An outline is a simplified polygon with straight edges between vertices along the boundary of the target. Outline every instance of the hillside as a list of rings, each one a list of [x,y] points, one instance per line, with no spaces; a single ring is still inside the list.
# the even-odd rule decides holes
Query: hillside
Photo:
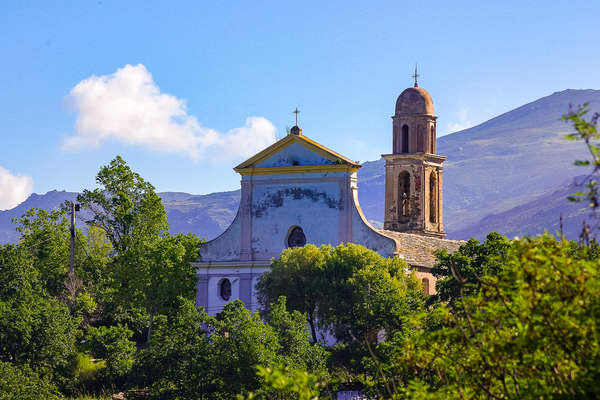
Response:
[[[159,193],[163,201],[172,233],[184,233],[191,232],[205,238],[210,239],[215,237],[225,229],[233,219],[238,207],[240,193],[238,189],[237,191],[214,193],[207,195],[193,195],[185,193],[173,192]],[[39,208],[50,210],[59,208],[62,203],[75,200],[77,193],[62,191],[51,191],[43,195],[32,194],[27,200],[11,210],[0,211],[0,244],[18,241],[18,234],[15,229],[15,224],[11,222],[12,218],[18,218],[31,208]],[[78,227],[83,229],[84,225],[80,220],[87,218],[83,210],[81,217],[78,221]]]
[[[566,196],[573,191],[570,185],[574,176],[583,174],[582,168],[572,166],[573,160],[586,157],[583,143],[565,141],[564,136],[571,128],[558,118],[568,111],[569,104],[577,105],[588,102],[593,110],[600,111],[600,90],[564,90],[524,105],[479,125],[438,139],[438,153],[448,157],[444,169],[444,219],[449,239],[466,239],[473,236],[480,238],[492,229],[510,236],[540,233],[545,229],[552,231],[558,228],[558,220],[561,213],[565,216],[565,225],[575,224],[576,228],[566,228],[567,234],[577,236],[583,212],[579,205],[567,203]],[[172,232],[191,232],[210,239],[222,232],[233,219],[238,207],[240,191],[235,191],[198,195],[170,192],[160,193],[166,208]],[[364,162],[358,174],[360,204],[368,219],[376,226],[382,226],[384,210],[384,160]],[[30,207],[53,208],[58,206],[65,200],[73,200],[75,193],[51,191],[44,195],[34,194],[15,209],[0,212],[0,242],[16,241],[17,236],[10,218],[19,217]]]
[[[498,230],[497,227],[501,227],[501,233],[510,238],[535,235],[547,231],[554,234],[560,230],[560,217],[563,216],[562,229],[565,237],[576,240],[581,232],[583,219],[590,225],[596,225],[597,221],[590,217],[590,213],[586,203],[573,203],[565,200],[569,195],[580,190],[571,179],[560,185],[556,191],[545,194],[531,201],[497,214],[490,214],[474,224],[453,233],[455,237],[468,238],[473,237],[482,241],[490,231]],[[576,179],[581,181],[582,177]]]

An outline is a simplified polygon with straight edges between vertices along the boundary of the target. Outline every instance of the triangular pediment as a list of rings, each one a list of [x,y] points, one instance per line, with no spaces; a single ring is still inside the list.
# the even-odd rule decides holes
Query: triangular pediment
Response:
[[[285,137],[234,168],[238,173],[248,169],[275,168],[284,168],[308,166],[333,166],[359,168],[359,164],[331,150],[310,139],[303,135],[289,134]]]

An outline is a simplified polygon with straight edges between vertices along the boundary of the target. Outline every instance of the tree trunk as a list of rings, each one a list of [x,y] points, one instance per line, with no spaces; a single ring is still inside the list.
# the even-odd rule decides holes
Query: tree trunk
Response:
[[[150,313],[150,318],[148,330],[147,335],[147,340],[148,346],[150,341],[152,331],[154,315],[153,313]]]
[[[317,338],[314,320],[312,313],[308,313],[310,314],[307,314],[307,320],[309,324],[313,341],[313,345],[317,343]]]

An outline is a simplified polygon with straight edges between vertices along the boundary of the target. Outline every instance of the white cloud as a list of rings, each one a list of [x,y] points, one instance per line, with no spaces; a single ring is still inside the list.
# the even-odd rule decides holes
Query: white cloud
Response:
[[[224,133],[201,126],[196,117],[187,113],[185,101],[169,94],[162,93],[144,64],[135,66],[127,65],[110,75],[92,76],[78,83],[70,92],[66,99],[77,114],[74,135],[67,138],[62,145],[64,150],[74,151],[101,146],[103,142],[111,140],[128,145],[140,146],[157,151],[182,154],[196,160],[208,155],[212,158],[248,157],[275,141],[276,129],[270,121],[261,117],[248,117],[243,127],[236,128]]]
[[[32,193],[33,187],[33,179],[29,176],[16,176],[11,174],[7,169],[0,167],[0,210],[7,210],[15,207],[26,199]]]
[[[466,108],[459,109],[457,121],[450,122],[447,126],[447,133],[451,133],[466,129],[472,127],[472,123],[467,116],[469,110]]]

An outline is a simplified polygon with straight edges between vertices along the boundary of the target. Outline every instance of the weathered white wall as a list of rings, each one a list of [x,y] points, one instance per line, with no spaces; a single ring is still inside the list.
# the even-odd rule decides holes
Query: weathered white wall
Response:
[[[200,249],[200,261],[231,261],[240,260],[240,247],[241,225],[239,210],[231,225],[218,237],[202,245]]]
[[[352,209],[352,242],[368,248],[376,252],[385,257],[393,257],[396,251],[396,241],[377,232],[366,220],[366,219],[358,207],[354,206]]]
[[[214,275],[210,275],[208,279],[208,303],[205,308],[205,311],[210,315],[214,315],[222,310],[225,305],[230,302],[240,298],[240,293],[239,288],[240,278],[232,271],[214,271]],[[227,278],[231,283],[231,297],[227,301],[222,298],[219,293],[219,285],[222,279]]]
[[[342,188],[347,173],[329,174],[303,174],[303,176],[277,175],[269,175],[268,178],[254,179],[252,187],[252,239],[253,260],[268,260],[279,255],[287,246],[286,241],[290,229],[295,226],[302,227],[308,243],[317,245],[328,244],[337,245],[340,241],[340,220],[349,210],[345,207]]]
[[[264,266],[255,266],[242,263],[238,265],[234,263],[206,263],[197,269],[197,276],[198,280],[196,298],[196,305],[204,308],[209,315],[215,315],[220,312],[227,303],[238,299],[244,302],[245,306],[252,312],[258,311],[260,307],[258,302],[256,286],[262,275],[268,268]],[[230,279],[232,290],[230,300],[225,301],[220,294],[220,284],[223,279]],[[225,266],[222,264],[230,264]]]

